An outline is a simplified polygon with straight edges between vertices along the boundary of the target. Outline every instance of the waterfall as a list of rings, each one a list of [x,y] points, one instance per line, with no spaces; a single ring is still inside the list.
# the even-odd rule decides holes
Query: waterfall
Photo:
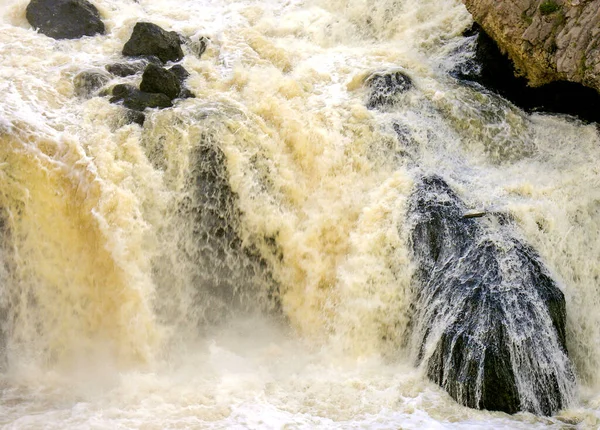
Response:
[[[474,39],[461,36],[473,21],[459,0],[300,1],[94,0],[106,32],[77,39],[56,40],[33,30],[26,18],[27,0],[0,1],[0,416],[0,425],[16,428],[134,428],[148,426],[202,428],[451,428],[474,425],[512,429],[538,425],[600,425],[600,340],[599,243],[599,138],[596,126],[568,116],[527,113],[483,87],[457,79],[451,72],[474,56]],[[461,366],[435,367],[437,347],[458,318],[451,301],[435,302],[432,293],[453,297],[447,285],[473,275],[480,264],[503,277],[486,284],[500,297],[510,357],[522,412],[514,415],[462,406],[486,407],[480,394],[450,389],[442,380]],[[185,88],[196,97],[173,98],[171,108],[143,110],[143,117],[110,100],[114,85],[140,86],[146,60],[127,58],[121,53],[137,22],[150,22],[180,35]],[[454,239],[445,244],[450,268],[426,261],[415,246],[415,226],[429,215],[414,209],[424,180],[436,176],[446,183],[460,217],[449,219],[448,239],[463,233],[471,238],[453,252]],[[535,307],[538,302],[557,303],[564,297],[564,334],[551,314]],[[549,300],[511,286],[540,283],[547,287]],[[134,74],[119,77],[105,68],[115,64],[131,65]],[[546,396],[547,387],[558,387],[559,399]],[[477,218],[461,218],[475,212],[490,214]],[[528,311],[539,317],[529,327]],[[459,400],[474,395],[478,404]],[[521,300],[528,295],[534,309]]]

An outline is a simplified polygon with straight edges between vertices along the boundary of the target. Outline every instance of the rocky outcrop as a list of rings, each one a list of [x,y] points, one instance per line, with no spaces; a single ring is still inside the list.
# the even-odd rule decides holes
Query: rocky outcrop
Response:
[[[182,59],[184,55],[181,46],[182,41],[181,37],[178,33],[171,31],[166,31],[157,25],[149,22],[138,22],[134,27],[131,37],[124,46],[122,53],[126,56],[145,56],[152,55],[158,57],[162,62],[173,61],[178,61]]]
[[[84,36],[92,36],[96,34],[104,34],[105,28],[98,11],[95,6],[85,0],[32,0],[26,8],[26,17],[29,23],[40,32],[55,39],[75,39]]]
[[[90,98],[96,91],[109,82],[110,78],[105,72],[94,70],[87,70],[76,75],[73,80],[75,95],[82,98]]]
[[[600,93],[593,89],[574,82],[562,81],[557,81],[537,87],[532,87],[528,85],[527,79],[521,76],[515,76],[515,70],[512,62],[507,55],[502,53],[496,43],[475,23],[464,36],[474,39],[474,55],[464,62],[457,65],[451,74],[461,80],[475,82],[500,95],[527,112],[540,112],[566,114],[575,116],[582,120],[600,122]]]
[[[531,86],[538,86],[555,81],[565,81],[576,82],[600,91],[600,13],[600,0],[526,0],[510,1],[484,0],[464,0],[465,5],[475,20],[498,44],[502,51],[507,53],[514,64],[518,73],[526,77]]]
[[[419,360],[424,363],[429,378],[447,391],[455,400],[468,407],[502,411],[509,413],[524,411],[546,415],[554,414],[568,403],[574,391],[574,372],[567,354],[565,329],[566,313],[564,296],[533,249],[514,237],[514,229],[508,216],[497,214],[469,214],[464,203],[440,177],[424,177],[410,199],[409,216],[413,254],[417,264],[415,279],[417,301],[414,319],[414,338]]]

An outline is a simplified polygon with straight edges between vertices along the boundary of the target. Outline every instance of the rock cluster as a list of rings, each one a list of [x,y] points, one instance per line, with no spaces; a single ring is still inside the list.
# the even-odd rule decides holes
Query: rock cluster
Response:
[[[193,93],[184,87],[184,82],[190,74],[180,65],[176,65],[168,69],[164,67],[164,62],[171,61],[180,61],[183,57],[183,52],[181,48],[182,39],[176,32],[168,32],[153,23],[140,22],[135,25],[131,37],[123,49],[123,55],[135,57],[134,62],[112,64],[105,66],[108,71],[118,76],[128,76],[143,71],[142,79],[139,89],[132,85],[124,84],[117,85],[113,88],[111,102],[123,104],[126,108],[140,112],[136,114],[130,113],[128,118],[139,124],[143,124],[144,116],[141,112],[148,108],[163,108],[172,107],[174,99],[194,97]]]

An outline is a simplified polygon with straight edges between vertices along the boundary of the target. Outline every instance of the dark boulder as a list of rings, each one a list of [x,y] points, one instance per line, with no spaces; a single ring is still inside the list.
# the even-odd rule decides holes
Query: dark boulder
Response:
[[[144,71],[142,77],[142,81],[140,85],[140,90],[149,93],[161,93],[167,95],[171,100],[179,96],[181,89],[181,85],[180,80],[176,74],[162,67],[153,64],[149,64]]]
[[[498,94],[527,112],[542,112],[573,115],[585,121],[600,122],[600,94],[593,89],[574,82],[558,81],[536,87],[529,86],[526,78],[516,76],[513,64],[506,54],[502,53],[495,42],[476,24],[464,35],[473,39],[474,49],[472,57],[457,66],[450,74],[467,83],[474,82],[493,92]]]
[[[153,23],[145,22],[138,22],[134,27],[131,37],[124,46],[122,53],[126,56],[142,56],[153,55],[158,57],[162,62],[173,61],[178,61],[182,59],[184,55],[181,46],[181,38],[178,33],[172,31],[168,32]]]
[[[95,6],[85,0],[32,0],[26,8],[26,18],[31,25],[42,33],[55,39],[75,39],[84,36],[92,36],[96,34],[104,34],[105,28],[98,11]]]
[[[133,75],[138,73],[143,72],[147,65],[151,63],[154,64],[162,65],[162,61],[158,57],[154,56],[147,56],[136,60],[132,61],[128,63],[115,63],[106,65],[105,67],[108,72],[116,76],[125,77]]]
[[[76,75],[73,80],[75,96],[85,98],[90,98],[96,91],[109,82],[110,78],[105,72],[92,70],[90,71],[84,71]]]
[[[124,84],[119,84],[114,87],[112,91],[113,96],[110,100],[111,103],[122,103],[122,105],[130,109],[138,111],[142,111],[146,108],[163,108],[172,107],[172,103],[170,98],[164,94],[160,93],[149,93],[141,91],[132,85]]]
[[[428,377],[442,387],[458,402],[469,407],[514,413],[522,410],[550,416],[567,405],[573,394],[575,382],[573,368],[567,354],[565,331],[566,313],[564,296],[533,249],[514,237],[514,227],[507,217],[490,214],[477,218],[468,215],[467,207],[445,182],[437,176],[424,177],[410,199],[409,216],[413,254],[417,264],[415,276],[416,302],[413,327],[419,360],[424,362]]]
[[[378,72],[373,74],[367,78],[366,83],[370,87],[370,92],[367,104],[368,109],[373,109],[387,106],[391,106],[396,103],[398,95],[403,93],[412,88],[412,80],[405,74],[399,71],[388,71],[386,72]]]

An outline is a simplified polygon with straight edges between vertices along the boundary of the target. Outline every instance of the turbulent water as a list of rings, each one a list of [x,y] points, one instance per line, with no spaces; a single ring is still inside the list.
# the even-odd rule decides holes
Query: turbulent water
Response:
[[[458,0],[299,1],[94,0],[107,26],[107,35],[60,42],[34,32],[25,19],[26,0],[0,0],[0,240],[0,424],[10,428],[593,428],[600,426],[600,264],[600,141],[596,127],[566,117],[526,114],[498,97],[457,81],[448,73],[472,53],[471,41],[460,36],[472,19]],[[552,418],[466,409],[426,378],[424,367],[416,367],[410,340],[413,271],[406,224],[407,202],[416,180],[424,174],[441,174],[472,209],[504,212],[515,218],[514,234],[536,248],[567,299],[567,345],[578,377],[576,392],[568,408]],[[143,19],[190,37],[182,64],[192,74],[186,84],[198,97],[177,102],[174,108],[149,112],[144,126],[125,125],[123,110],[105,97],[78,98],[72,80],[78,73],[123,60],[120,53],[135,23]],[[217,236],[203,229],[201,198],[194,189],[194,175],[203,175],[198,159],[206,147],[219,149],[221,187],[232,192],[213,201],[223,227]],[[369,75],[386,70],[402,70],[415,84],[391,108],[367,109]],[[220,296],[218,279],[226,279],[236,299]],[[195,48],[204,36],[210,41],[200,58]],[[140,75],[108,83],[139,82]],[[236,244],[219,248],[231,234]]]

